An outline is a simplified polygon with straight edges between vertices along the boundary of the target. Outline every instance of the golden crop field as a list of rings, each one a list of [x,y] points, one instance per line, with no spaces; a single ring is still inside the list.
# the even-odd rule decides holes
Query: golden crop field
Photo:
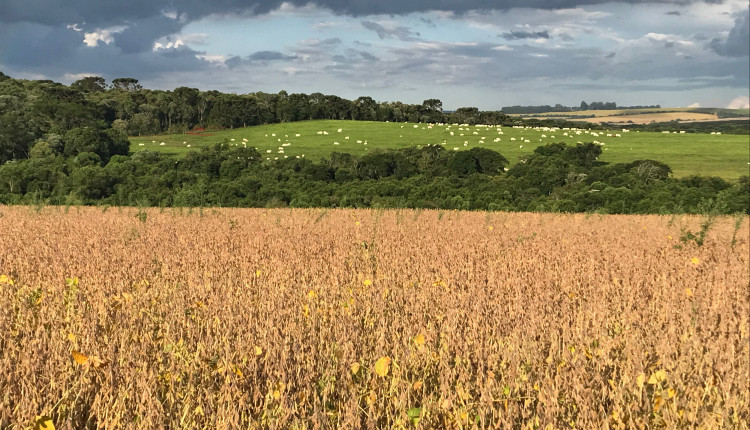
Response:
[[[599,428],[749,428],[749,218],[718,218],[702,244],[678,239],[699,229],[700,217],[565,215],[389,210],[220,209],[188,212],[175,209],[0,207],[0,428],[265,428],[269,429],[494,428],[542,429]]]

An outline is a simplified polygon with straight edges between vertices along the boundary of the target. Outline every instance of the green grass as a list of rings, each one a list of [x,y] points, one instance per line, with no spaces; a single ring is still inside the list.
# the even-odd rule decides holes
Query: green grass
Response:
[[[500,135],[495,127],[463,127],[455,125],[433,126],[426,124],[346,121],[306,121],[250,127],[197,135],[182,134],[141,137],[131,137],[131,151],[152,150],[183,157],[188,151],[227,140],[231,144],[242,146],[243,139],[247,139],[247,146],[257,148],[265,158],[272,160],[299,157],[319,159],[335,151],[361,155],[380,148],[401,148],[431,144],[441,144],[448,150],[463,150],[478,146],[498,151],[512,163],[530,154],[537,146],[554,142],[563,142],[574,145],[578,142],[604,142],[601,160],[613,163],[628,162],[640,159],[652,159],[669,164],[677,177],[692,175],[718,176],[728,180],[735,180],[748,173],[750,166],[750,138],[746,135],[672,134],[615,130],[600,132],[598,138],[584,132],[578,135],[568,129],[551,131],[503,127]],[[284,153],[279,153],[279,147],[283,147]],[[485,143],[478,143],[483,136]],[[322,130],[329,134],[317,134]],[[493,141],[500,137],[500,142]]]

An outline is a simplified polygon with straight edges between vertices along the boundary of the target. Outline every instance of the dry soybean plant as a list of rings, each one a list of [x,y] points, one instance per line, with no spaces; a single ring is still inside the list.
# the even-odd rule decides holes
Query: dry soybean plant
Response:
[[[571,428],[748,428],[749,413],[748,290],[748,217],[735,232],[735,219],[718,218],[702,245],[675,247],[681,230],[662,216],[604,216],[416,211],[221,209],[194,216],[182,211],[127,208],[119,210],[2,207],[0,232],[0,428],[265,428],[269,429],[492,428],[554,429]],[[680,223],[696,229],[702,220],[685,216]]]

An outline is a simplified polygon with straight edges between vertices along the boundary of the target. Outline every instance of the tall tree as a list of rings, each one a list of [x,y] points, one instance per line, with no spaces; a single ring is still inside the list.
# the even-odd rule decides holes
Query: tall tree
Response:
[[[133,78],[117,78],[112,81],[111,88],[120,90],[125,91],[134,91],[141,90],[142,86],[139,84],[137,79]]]
[[[81,91],[90,93],[95,92],[102,92],[106,90],[106,82],[104,78],[99,76],[89,76],[83,78],[76,81],[71,84],[71,88],[77,89]]]

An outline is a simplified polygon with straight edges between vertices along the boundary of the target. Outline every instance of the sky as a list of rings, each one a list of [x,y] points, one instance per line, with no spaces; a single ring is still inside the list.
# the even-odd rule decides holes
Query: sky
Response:
[[[398,101],[417,104],[433,97],[441,100],[446,111],[470,105],[485,110],[499,110],[502,106],[556,104],[578,106],[581,101],[613,101],[622,106],[659,104],[665,107],[748,107],[750,91],[750,5],[747,0],[433,0],[189,0],[0,0],[0,71],[15,78],[50,79],[68,84],[85,76],[137,78],[144,87],[169,90],[182,86],[241,94],[253,92],[324,93],[351,99],[367,95],[378,101]]]

